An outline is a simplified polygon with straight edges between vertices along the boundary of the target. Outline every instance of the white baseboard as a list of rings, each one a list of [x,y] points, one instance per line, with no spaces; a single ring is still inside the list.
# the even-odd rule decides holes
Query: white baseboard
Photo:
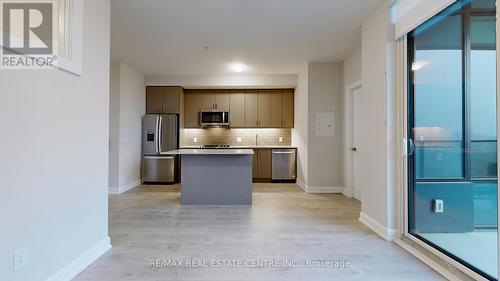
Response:
[[[344,189],[342,188],[344,187],[316,187],[308,186],[307,189],[307,193],[319,194],[324,193],[342,193]]]
[[[307,187],[305,183],[298,179],[297,180],[297,186],[298,184],[300,188],[301,187],[304,191],[305,192],[307,193]]]
[[[332,193],[343,193],[344,189],[345,188],[339,187],[314,187],[308,186],[303,182],[302,181],[297,179],[297,185],[303,189],[306,193],[316,194],[327,193],[325,194]]]
[[[352,188],[344,188],[342,192],[343,195],[349,198],[354,198],[354,196]]]
[[[396,237],[398,234],[398,230],[396,229],[389,229],[384,226],[369,216],[362,212],[361,211],[359,221],[361,222],[371,229],[385,240],[388,241],[393,241]]]
[[[108,237],[101,241],[69,264],[57,272],[46,281],[69,281],[80,273],[110,249],[111,249],[110,238]]]
[[[110,187],[109,190],[109,194],[121,194],[126,192],[142,184],[142,179],[139,179],[134,181],[119,187]]]

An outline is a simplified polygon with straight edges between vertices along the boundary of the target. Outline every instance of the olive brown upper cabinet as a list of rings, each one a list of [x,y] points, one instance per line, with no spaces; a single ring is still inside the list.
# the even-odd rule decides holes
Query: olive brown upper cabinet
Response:
[[[220,90],[219,91],[215,90],[206,90],[208,91],[203,91],[202,100],[202,109],[205,110],[212,110],[229,111],[230,109],[230,100],[229,93],[228,91]]]
[[[230,120],[232,128],[293,128],[294,124],[294,89],[284,90],[196,90],[185,90],[184,97],[184,128],[200,128],[199,116],[200,110],[221,110],[230,112]]]
[[[199,114],[202,109],[202,91],[198,90],[186,90],[184,96],[184,128],[200,128]]]
[[[230,107],[230,119],[231,127],[238,128],[245,128],[245,109],[246,105],[245,100],[245,92],[243,91],[234,91],[229,94],[230,101],[229,105]]]
[[[148,86],[146,89],[146,114],[163,114],[172,113],[181,114],[181,97],[183,94],[183,89],[180,87],[167,87]]]
[[[257,90],[255,91],[247,91],[245,94],[245,128],[272,128],[271,123],[271,95],[269,90]]]
[[[270,97],[270,110],[271,114],[270,121],[270,127],[275,128],[294,128],[294,95],[293,90],[272,90]]]

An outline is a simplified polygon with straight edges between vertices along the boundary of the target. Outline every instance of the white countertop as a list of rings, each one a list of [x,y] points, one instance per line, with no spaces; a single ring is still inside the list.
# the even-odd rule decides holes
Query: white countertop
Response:
[[[274,149],[294,149],[298,148],[296,146],[284,145],[260,145],[244,146],[240,146],[234,145],[236,146],[230,146],[229,150],[230,149]],[[199,149],[199,146],[182,146],[181,149]]]
[[[179,150],[168,151],[161,154],[170,155],[253,155],[254,153],[252,149],[177,149]]]

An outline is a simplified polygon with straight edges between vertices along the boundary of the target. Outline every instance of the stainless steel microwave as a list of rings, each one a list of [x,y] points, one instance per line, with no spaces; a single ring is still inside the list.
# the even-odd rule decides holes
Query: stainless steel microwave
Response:
[[[215,110],[211,111],[202,111],[204,110],[200,111],[200,122],[202,127],[219,127],[230,126],[230,123],[229,112],[225,111],[219,111]]]

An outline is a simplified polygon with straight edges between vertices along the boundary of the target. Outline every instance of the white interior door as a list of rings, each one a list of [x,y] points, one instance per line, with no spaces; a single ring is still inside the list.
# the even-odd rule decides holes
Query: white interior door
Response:
[[[361,162],[360,155],[359,139],[358,139],[361,134],[359,133],[360,128],[359,124],[360,120],[359,116],[360,112],[358,104],[359,98],[360,93],[361,95],[361,87],[352,90],[349,96],[350,100],[350,118],[351,122],[350,127],[350,136],[351,160],[352,168],[351,166],[352,176],[351,180],[353,188],[353,197],[358,200],[362,202],[362,188],[360,180],[361,175],[359,173],[359,166]]]

